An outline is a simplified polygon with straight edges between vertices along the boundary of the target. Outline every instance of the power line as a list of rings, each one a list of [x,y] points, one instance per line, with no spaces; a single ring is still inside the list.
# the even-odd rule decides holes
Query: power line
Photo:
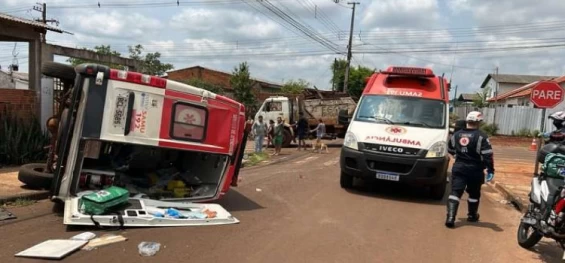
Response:
[[[308,11],[312,11],[314,15],[314,18],[331,31],[332,33],[339,34],[340,30],[340,29],[332,20],[332,19],[327,16],[323,10],[318,8],[317,5],[310,0],[304,1],[300,1],[300,0],[296,2],[298,2]]]
[[[297,29],[308,37],[315,41],[319,43],[330,50],[334,51],[336,53],[340,53],[340,51],[335,44],[328,40],[322,36],[318,36],[317,33],[312,31],[311,27],[303,25],[290,16],[267,0],[259,2],[261,5],[289,24],[293,27]]]

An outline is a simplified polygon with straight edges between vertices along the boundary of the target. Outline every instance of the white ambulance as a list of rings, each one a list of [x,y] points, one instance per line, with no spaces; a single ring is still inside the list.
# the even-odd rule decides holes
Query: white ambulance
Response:
[[[434,199],[443,199],[447,182],[447,171],[450,159],[447,153],[447,144],[449,133],[449,82],[441,76],[436,76],[430,68],[392,67],[383,71],[374,73],[368,81],[348,129],[341,152],[340,161],[341,172],[340,183],[342,188],[351,188],[355,178],[392,181],[402,183],[429,186],[431,195]]]

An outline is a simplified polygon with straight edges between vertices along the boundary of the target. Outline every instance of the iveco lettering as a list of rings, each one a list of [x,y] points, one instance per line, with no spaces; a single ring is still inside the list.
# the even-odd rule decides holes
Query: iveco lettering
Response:
[[[368,80],[347,131],[341,152],[340,161],[341,172],[340,183],[343,188],[352,188],[354,178],[393,181],[430,187],[430,194],[435,199],[442,199],[446,188],[449,159],[446,153],[447,142],[449,134],[448,96],[450,83],[441,76],[436,76],[432,70],[427,68],[403,67],[392,66],[385,71],[374,73]]]

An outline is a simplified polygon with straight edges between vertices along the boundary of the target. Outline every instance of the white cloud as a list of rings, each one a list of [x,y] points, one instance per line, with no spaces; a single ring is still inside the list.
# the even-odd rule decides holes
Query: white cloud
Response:
[[[204,36],[213,36],[220,37],[224,39],[238,39],[261,38],[271,38],[279,36],[282,32],[281,27],[274,22],[246,11],[225,9],[206,9],[202,8],[196,9],[187,9],[174,16],[173,16],[169,24],[172,28],[180,31],[184,33],[188,33],[191,37],[195,35]]]
[[[61,19],[61,23],[65,25],[65,28],[71,31],[98,37],[125,38],[144,38],[151,35],[158,30],[162,29],[162,24],[159,20],[136,13],[123,13],[115,10],[108,12],[102,12],[78,11],[69,12]]]
[[[371,3],[362,16],[362,25],[369,28],[380,27],[405,28],[427,28],[434,27],[440,18],[439,13],[439,8],[437,0],[405,0],[401,1],[393,0],[382,0],[380,1],[372,1]]]

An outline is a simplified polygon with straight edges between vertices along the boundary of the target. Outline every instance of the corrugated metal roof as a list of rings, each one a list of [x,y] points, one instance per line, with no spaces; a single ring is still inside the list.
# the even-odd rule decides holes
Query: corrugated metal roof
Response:
[[[530,75],[526,75],[504,74],[488,74],[487,76],[481,85],[481,88],[484,88],[488,82],[491,78],[495,80],[495,81],[499,83],[522,84],[528,84],[537,81],[542,80],[546,80],[550,79],[557,78],[557,76],[552,76]]]
[[[8,14],[0,13],[0,22],[3,20],[19,23],[27,25],[38,28],[40,28],[56,32],[63,33],[63,31],[62,30],[55,27],[31,20],[26,19],[9,15]]]
[[[491,76],[494,80],[500,83],[511,83],[522,84],[526,84],[541,80],[546,80],[550,79],[557,78],[557,76],[551,76],[529,75],[518,75],[502,74],[495,75],[497,74],[495,74]]]
[[[472,101],[478,98],[478,94],[474,93],[464,93],[460,95],[458,99],[460,101]]]

